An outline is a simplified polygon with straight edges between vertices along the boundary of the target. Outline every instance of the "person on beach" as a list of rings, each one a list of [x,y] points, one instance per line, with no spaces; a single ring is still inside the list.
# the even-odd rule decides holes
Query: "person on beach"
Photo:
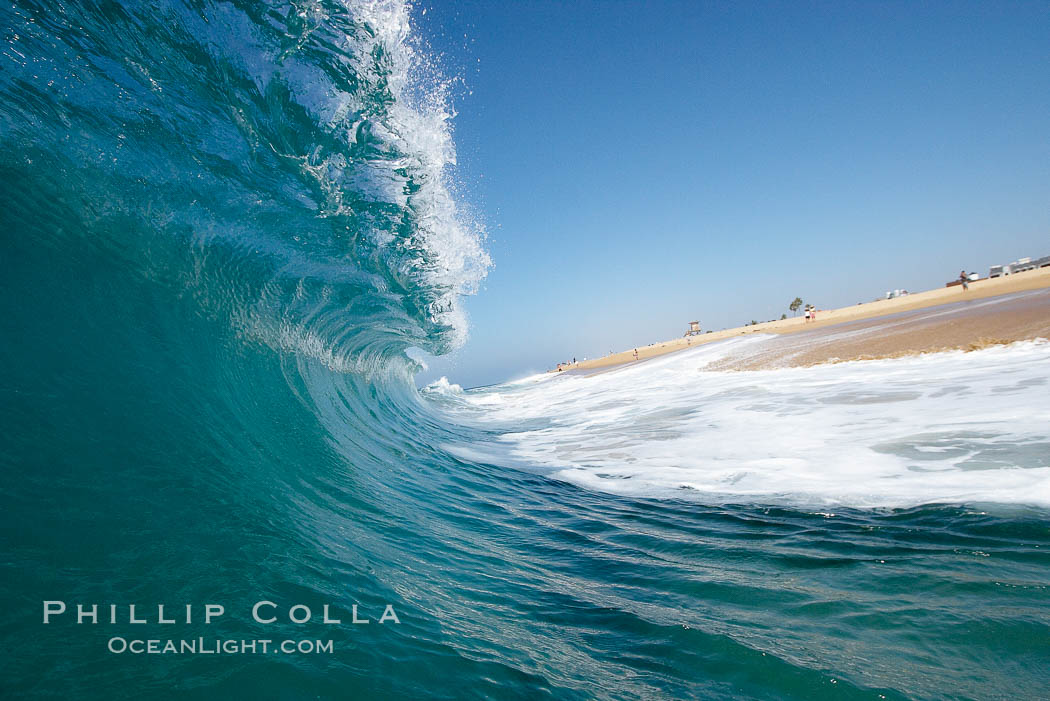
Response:
[[[968,290],[968,276],[964,269],[960,274],[959,278],[964,291]]]
[[[804,311],[804,315],[805,323],[809,323],[811,316],[810,308],[811,307],[807,306]]]
[[[816,310],[815,306],[811,308],[810,312],[810,316],[811,320],[815,322],[817,310]]]
[[[638,360],[638,350],[639,349],[635,348],[633,353],[634,355],[634,360]]]

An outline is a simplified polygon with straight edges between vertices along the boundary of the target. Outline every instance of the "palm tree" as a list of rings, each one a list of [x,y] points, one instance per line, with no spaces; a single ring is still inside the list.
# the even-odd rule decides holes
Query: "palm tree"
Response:
[[[797,315],[797,311],[802,307],[803,301],[800,297],[796,297],[789,306],[789,310]]]

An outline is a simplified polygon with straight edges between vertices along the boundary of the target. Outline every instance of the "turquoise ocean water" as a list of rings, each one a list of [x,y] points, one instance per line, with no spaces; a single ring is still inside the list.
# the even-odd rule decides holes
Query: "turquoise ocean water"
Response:
[[[400,3],[40,3],[18,1],[0,7],[0,581],[0,696],[7,698],[753,698],[758,699],[1047,698],[1050,685],[1050,417],[1045,381],[1050,351],[1044,343],[929,359],[759,374],[701,373],[708,350],[595,378],[540,378],[469,392],[444,382],[417,391],[409,348],[445,353],[467,333],[458,298],[475,290],[489,265],[477,226],[456,203],[447,86]],[[330,640],[332,652],[284,654],[140,654],[110,651],[112,639]],[[274,602],[275,623],[257,623],[250,612],[257,601]],[[832,445],[811,429],[816,420],[850,439]],[[77,604],[100,606],[99,623],[76,622]],[[44,601],[63,601],[68,611],[43,624]],[[288,620],[296,604],[311,609],[309,623]],[[221,604],[225,614],[204,624],[205,605]],[[158,604],[179,620],[160,624]],[[325,604],[341,624],[321,622]],[[128,622],[131,603],[147,623]],[[389,605],[399,621],[378,622]],[[353,605],[368,624],[350,623]]]

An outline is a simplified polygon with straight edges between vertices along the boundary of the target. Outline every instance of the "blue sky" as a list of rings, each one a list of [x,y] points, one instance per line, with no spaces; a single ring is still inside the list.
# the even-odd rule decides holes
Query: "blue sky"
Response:
[[[494,267],[479,294],[467,300],[472,334],[464,349],[431,361],[424,382],[442,375],[465,386],[487,384],[551,367],[560,360],[595,356],[681,335],[691,319],[712,330],[781,316],[795,295],[826,309],[870,300],[893,288],[920,290],[939,286],[965,268],[986,275],[989,265],[1050,253],[1050,3],[942,3],[459,2],[418,4],[415,24],[449,72],[464,79],[454,102],[461,196],[486,224]]]

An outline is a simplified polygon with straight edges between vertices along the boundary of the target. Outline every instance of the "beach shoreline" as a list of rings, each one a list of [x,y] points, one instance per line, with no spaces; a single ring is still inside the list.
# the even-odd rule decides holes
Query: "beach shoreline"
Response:
[[[908,314],[954,305],[1042,290],[1050,291],[1050,267],[994,278],[987,278],[969,283],[969,289],[951,286],[829,310],[817,310],[815,321],[801,316],[677,338],[574,363],[563,363],[550,373],[607,369],[660,356],[717,341],[754,334],[801,335],[795,343],[780,344],[792,350],[777,359],[772,355],[763,363],[738,363],[726,369],[755,369],[816,364],[821,362],[888,357],[996,344],[1050,336],[1050,292],[1019,307],[1015,305],[993,309],[971,305],[973,310],[959,309],[940,322],[933,321],[923,314]],[[862,338],[831,343],[831,329],[842,329],[856,325]],[[895,321],[892,325],[880,321]]]

